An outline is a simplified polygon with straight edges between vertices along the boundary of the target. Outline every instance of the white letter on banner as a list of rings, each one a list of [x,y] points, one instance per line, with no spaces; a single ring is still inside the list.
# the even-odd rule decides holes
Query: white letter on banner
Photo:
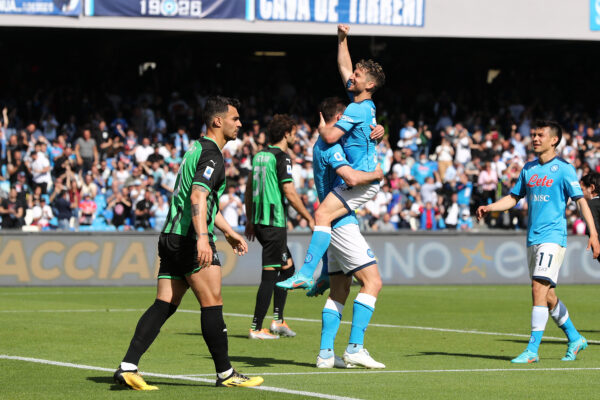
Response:
[[[349,11],[349,22],[352,23],[356,23],[357,19],[357,12],[358,0],[350,0]]]
[[[296,19],[297,4],[297,0],[286,0],[285,4],[286,20],[291,21],[295,21]]]
[[[597,261],[591,257],[590,253],[586,251],[581,251],[581,264],[584,271],[590,276],[597,279],[600,278],[600,270],[596,269],[591,265],[597,265]]]
[[[383,24],[388,24],[388,25],[392,23],[392,0],[380,0],[380,23]]]
[[[329,0],[328,21],[329,22],[334,22],[332,23],[338,22],[338,14],[336,10],[336,8],[338,5],[338,0]]]
[[[309,0],[298,0],[298,4],[297,5],[298,11],[297,20],[300,21],[310,21],[310,5]]]
[[[285,20],[285,7],[284,0],[273,0],[273,19],[276,20]]]
[[[315,0],[314,5],[314,17],[315,21],[321,22],[325,22],[327,18],[327,13],[328,1],[326,0]]]
[[[496,269],[501,276],[510,279],[516,278],[527,272],[525,267],[526,263],[526,255],[522,245],[522,244],[510,241],[512,242],[505,242],[498,247],[494,256],[494,261]],[[519,262],[520,266],[513,270],[506,269],[502,262],[512,263],[513,262]],[[503,254],[505,253],[510,253],[507,255]]]
[[[366,8],[367,0],[359,0],[359,7],[358,18],[358,22],[362,24],[366,23],[366,14],[367,16]]]
[[[452,255],[445,246],[438,243],[428,243],[420,248],[417,255],[417,265],[420,271],[427,277],[432,279],[439,278],[447,274],[451,267]],[[433,270],[426,266],[425,259],[426,254],[430,252],[437,252],[441,253],[443,260],[443,265],[437,270]]]
[[[394,267],[398,266],[399,268],[407,278],[414,278],[414,243],[410,243],[406,248],[407,260],[405,261],[398,252],[396,247],[391,242],[386,242],[384,247],[385,255],[385,261],[381,273],[383,279],[390,280],[394,278]]]
[[[393,0],[392,22],[393,25],[402,25],[402,18],[403,0]]]
[[[372,24],[378,24],[379,22],[379,0],[369,0],[367,4],[367,23]]]
[[[261,19],[268,20],[272,19],[272,13],[273,5],[271,1],[269,0],[258,0],[261,2],[259,3],[260,17]]]
[[[419,26],[423,26],[424,24],[423,16],[424,10],[423,0],[417,0],[416,13],[416,25]]]
[[[403,25],[406,26],[414,26],[415,24],[415,8],[416,10],[415,0],[405,0],[405,2],[403,10]]]

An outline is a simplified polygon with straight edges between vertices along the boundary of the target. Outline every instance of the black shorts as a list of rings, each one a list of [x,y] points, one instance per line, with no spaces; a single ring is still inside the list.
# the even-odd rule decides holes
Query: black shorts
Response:
[[[262,264],[263,268],[271,267],[278,268],[287,264],[289,258],[291,258],[291,254],[287,246],[287,232],[286,228],[276,227],[258,224],[260,225],[255,225],[255,234],[257,239],[263,248],[262,253]]]
[[[159,237],[158,248],[158,254],[160,258],[160,266],[158,275],[158,279],[162,278],[183,280],[187,276],[199,271],[201,268],[198,261],[197,242],[195,239],[175,234],[167,234],[161,233]],[[214,242],[210,241],[210,245],[213,252],[213,259],[211,265],[221,266],[221,265]]]

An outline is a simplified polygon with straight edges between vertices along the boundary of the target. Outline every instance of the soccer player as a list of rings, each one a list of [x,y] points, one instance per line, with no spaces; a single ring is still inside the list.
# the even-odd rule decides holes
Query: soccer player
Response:
[[[245,201],[248,220],[245,233],[248,239],[252,241],[256,236],[262,247],[262,269],[261,282],[258,290],[254,315],[249,335],[250,339],[278,339],[279,335],[292,337],[297,334],[290,329],[283,317],[287,294],[285,290],[275,286],[276,282],[282,281],[292,276],[294,272],[294,264],[287,243],[287,216],[285,200],[307,221],[312,230],[314,226],[314,220],[298,196],[292,178],[292,167],[291,160],[287,153],[289,147],[294,143],[297,129],[295,121],[288,116],[279,114],[274,116],[267,129],[268,141],[270,145],[254,156],[252,164],[252,173],[248,179]],[[270,331],[262,325],[273,294],[274,300],[274,319],[270,326]]]
[[[376,140],[383,135],[383,130],[373,128],[377,125],[375,105],[372,100],[373,93],[384,84],[385,76],[381,66],[372,60],[362,60],[357,63],[354,71],[348,48],[347,37],[349,29],[348,25],[338,25],[338,66],[343,81],[352,101],[338,122],[329,127],[322,118],[319,127],[320,136],[326,144],[334,144],[341,139],[344,152],[352,168],[358,171],[373,172],[377,164]],[[347,183],[335,187],[321,203],[315,213],[315,229],[302,267],[299,272],[285,281],[277,283],[277,286],[291,290],[299,288],[310,288],[314,282],[312,278],[317,265],[327,250],[331,239],[331,222],[355,210],[373,197],[379,191],[379,181],[373,181],[363,185],[351,186]]]
[[[382,285],[375,257],[361,233],[355,215],[352,213],[333,221],[331,244],[327,257],[324,257],[323,271],[316,284],[306,295],[311,295],[316,291],[321,295],[328,285],[326,279],[329,274],[331,290],[322,312],[322,326],[320,350],[316,364],[317,368],[327,368],[352,366],[363,366],[369,368],[385,368],[385,364],[375,361],[364,347],[364,334],[375,308],[375,302]],[[352,169],[340,144],[328,145],[319,137],[313,148],[314,175],[318,196],[321,201],[339,184],[341,179],[350,186],[366,184],[383,178],[383,173],[379,166],[372,172],[365,172]],[[354,302],[352,324],[349,343],[343,355],[343,360],[334,354],[334,341],[339,328],[343,309],[349,293],[353,275],[362,286]],[[341,117],[346,107],[340,98],[327,98],[320,105],[321,114],[328,126],[333,126]]]
[[[583,195],[574,167],[556,155],[556,148],[562,137],[562,128],[554,121],[538,121],[535,129],[531,135],[533,150],[538,159],[525,164],[515,185],[510,194],[489,205],[481,206],[477,209],[477,216],[480,220],[490,212],[505,211],[515,206],[520,198],[526,197],[528,204],[528,223],[527,248],[529,269],[532,281],[532,291],[533,305],[531,321],[531,334],[528,346],[524,352],[512,360],[513,363],[531,363],[539,361],[538,350],[548,318],[550,314],[555,322],[565,333],[568,339],[567,351],[563,361],[574,361],[578,353],[587,347],[587,341],[576,329],[563,302],[558,299],[555,289],[566,248],[567,227],[565,214],[568,198],[573,199],[590,229],[590,236],[587,249],[592,248],[595,259],[600,253],[600,245],[591,212]]]
[[[590,209],[595,223],[596,232],[600,232],[600,173],[596,172],[591,172],[581,178],[581,183],[582,191]],[[590,235],[590,230],[586,226],[586,233]],[[600,262],[600,256],[597,260]]]
[[[235,139],[241,124],[238,112],[239,102],[233,99],[218,96],[207,99],[203,115],[207,128],[206,136],[196,141],[185,154],[178,173],[167,219],[159,238],[158,249],[160,264],[155,302],[140,318],[128,350],[120,366],[114,374],[114,381],[135,390],[158,390],[156,386],[148,385],[138,372],[139,360],[156,338],[162,326],[170,316],[174,314],[189,286],[201,305],[201,332],[213,359],[217,373],[216,386],[259,386],[264,380],[260,377],[249,378],[233,370],[229,360],[227,331],[222,312],[223,302],[221,295],[221,268],[215,245],[214,225],[220,229],[236,254],[242,255],[247,252],[247,244],[241,236],[232,230],[218,210],[219,198],[226,186],[224,161],[221,150],[227,141]]]

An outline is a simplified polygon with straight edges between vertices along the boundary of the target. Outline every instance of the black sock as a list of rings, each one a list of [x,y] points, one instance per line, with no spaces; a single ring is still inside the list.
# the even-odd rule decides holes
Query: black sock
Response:
[[[274,319],[279,320],[283,320],[284,309],[287,297],[287,291],[279,287],[275,286],[274,293]],[[289,278],[294,274],[295,270],[294,264],[291,267],[285,270],[282,269],[279,273],[279,278],[278,276],[277,282],[283,281]]]
[[[261,282],[256,297],[256,302],[252,326],[252,330],[261,330],[262,328],[263,321],[268,310],[275,285],[278,272],[277,270],[262,270]]]
[[[201,307],[201,328],[202,334],[212,356],[216,371],[218,373],[224,372],[232,368],[230,362],[228,354],[228,346],[227,329],[223,319],[223,315],[222,310],[223,306]]]
[[[159,333],[161,328],[170,316],[174,314],[177,309],[176,305],[156,299],[155,301],[142,316],[138,322],[136,329],[128,350],[123,360],[125,362],[138,365],[140,358],[147,350],[153,342]]]

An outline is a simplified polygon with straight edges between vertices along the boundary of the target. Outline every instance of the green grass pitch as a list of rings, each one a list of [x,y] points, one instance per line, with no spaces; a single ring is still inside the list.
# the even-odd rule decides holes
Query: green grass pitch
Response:
[[[146,381],[161,388],[155,392],[136,392],[113,385],[112,373],[123,357],[138,319],[154,298],[154,287],[0,288],[0,399],[241,399],[298,399],[302,398],[359,399],[565,399],[600,398],[600,355],[596,349],[600,339],[598,286],[561,286],[557,291],[568,308],[575,325],[592,343],[574,362],[561,362],[567,346],[562,331],[549,320],[540,351],[540,363],[533,365],[513,365],[508,361],[525,349],[530,325],[530,288],[525,286],[384,286],[365,338],[365,346],[375,359],[386,364],[386,370],[318,370],[314,367],[320,339],[320,317],[325,298],[308,299],[301,290],[289,293],[286,310],[289,326],[298,333],[297,337],[270,341],[247,340],[256,293],[256,287],[223,287],[225,319],[228,327],[230,356],[233,364],[240,372],[252,375],[263,374],[268,390],[214,387],[214,367],[200,332],[199,306],[191,293],[187,294],[179,310],[164,326],[161,334],[139,364],[142,373],[171,375],[167,377],[146,376]],[[343,354],[351,325],[343,323],[336,341],[336,354]],[[342,320],[351,321],[353,299],[358,289],[354,286]],[[8,356],[75,364],[64,366],[6,358]],[[271,308],[264,324],[270,324]]]

